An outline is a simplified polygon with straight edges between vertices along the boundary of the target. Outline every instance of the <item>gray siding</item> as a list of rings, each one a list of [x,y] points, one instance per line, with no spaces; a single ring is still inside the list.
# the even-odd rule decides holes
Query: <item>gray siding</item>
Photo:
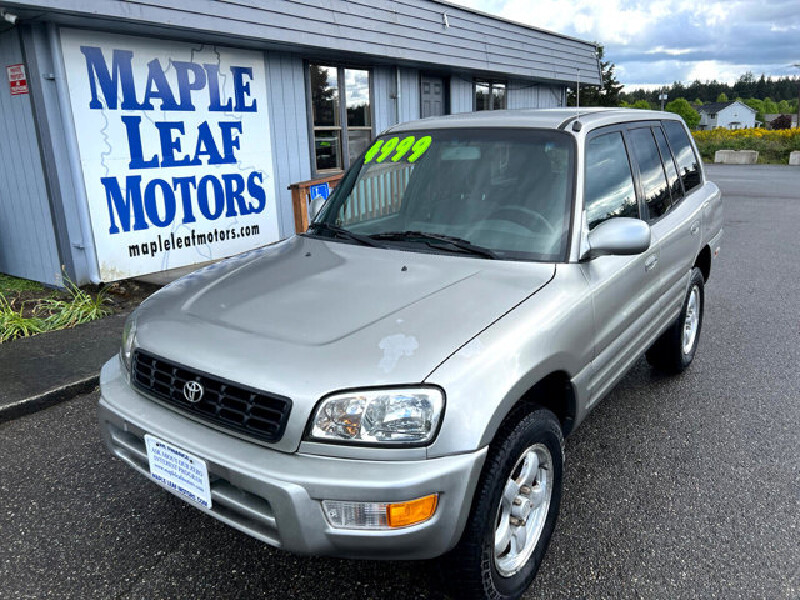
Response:
[[[473,85],[472,81],[461,76],[454,76],[450,80],[451,113],[454,114],[473,111]]]
[[[539,101],[538,108],[549,108],[565,106],[566,105],[565,96],[565,88],[561,86],[543,86],[538,89],[539,97]]]
[[[0,86],[0,164],[0,271],[53,285],[61,285],[60,264],[32,112],[31,95],[11,96],[4,66],[23,62],[19,33],[16,28],[0,34],[0,63],[2,70]]]
[[[399,101],[400,107],[400,122],[414,120],[420,118],[420,100],[419,77],[419,72],[415,69],[400,68],[400,97]]]
[[[372,74],[373,78],[374,106],[374,115],[375,119],[374,128],[376,134],[381,132],[390,126],[397,123],[396,106],[396,101],[394,97],[396,90],[396,68],[381,66],[373,69]]]
[[[548,108],[563,106],[563,87],[538,84],[530,81],[509,81],[507,89],[507,109],[514,109],[537,108]]]
[[[302,44],[311,49],[353,54],[377,55],[393,61],[432,64],[571,83],[578,68],[587,83],[600,84],[599,69],[593,44],[526,26],[434,0],[272,0],[95,0],[89,4],[84,0],[6,0],[5,4],[15,7],[54,11],[59,22],[87,27],[100,26],[111,29],[170,29],[172,36],[181,31],[187,36],[212,33],[236,38],[240,43],[253,42],[289,45]],[[446,14],[448,26],[443,25]]]
[[[55,72],[50,41],[44,24],[34,24],[27,30],[23,30],[23,40],[29,73],[32,96],[35,103],[37,124],[39,131],[42,153],[50,163],[45,166],[45,175],[49,180],[50,202],[60,255],[69,276],[78,284],[90,282],[91,268],[90,263],[95,263],[95,257],[87,251],[83,236],[77,202],[84,202],[76,193],[76,186],[83,187],[82,179],[75,183],[70,165],[68,145],[63,120],[72,118],[69,106],[65,107],[66,114],[64,114],[58,98],[56,81],[49,77]]]
[[[269,109],[276,191],[276,201],[281,235],[286,238],[294,233],[294,221],[291,194],[287,189],[290,184],[311,179],[311,171],[308,120],[307,112],[304,64],[300,58],[279,53],[269,52],[265,54],[269,101]]]

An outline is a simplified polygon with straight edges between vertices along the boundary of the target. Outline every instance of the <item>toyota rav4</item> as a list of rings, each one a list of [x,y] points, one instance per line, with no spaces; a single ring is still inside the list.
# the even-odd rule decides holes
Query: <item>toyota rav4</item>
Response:
[[[206,267],[165,287],[142,304],[127,320],[120,354],[103,366],[99,421],[108,448],[131,467],[211,515],[267,543],[292,552],[359,558],[446,560],[457,598],[519,598],[535,577],[557,520],[562,492],[564,441],[641,355],[660,371],[676,374],[687,368],[695,355],[702,326],[705,287],[720,246],[722,218],[720,190],[706,179],[690,134],[680,118],[670,113],[614,109],[576,112],[556,109],[477,113],[429,119],[394,126],[379,136],[347,173],[302,235]]]

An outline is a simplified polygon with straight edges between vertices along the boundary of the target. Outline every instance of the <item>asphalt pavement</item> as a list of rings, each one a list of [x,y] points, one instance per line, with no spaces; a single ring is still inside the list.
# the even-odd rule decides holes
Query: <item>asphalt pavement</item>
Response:
[[[706,313],[698,352],[690,370],[676,379],[657,375],[641,360],[567,442],[564,499],[560,521],[537,581],[526,599],[591,598],[645,598],[800,599],[800,267],[800,167],[709,167],[709,176],[723,188],[726,214],[724,247],[707,286]],[[96,392],[0,426],[0,598],[123,598],[426,599],[441,595],[426,583],[437,563],[359,562],[295,556],[272,549],[200,513],[111,458],[100,443],[94,421]]]

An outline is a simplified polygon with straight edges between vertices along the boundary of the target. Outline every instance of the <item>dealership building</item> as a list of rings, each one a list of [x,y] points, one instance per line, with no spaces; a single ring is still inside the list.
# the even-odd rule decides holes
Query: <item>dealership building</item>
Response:
[[[78,283],[113,281],[218,259],[289,237],[295,230],[290,184],[338,174],[356,160],[377,133],[396,123],[429,116],[484,110],[565,106],[567,85],[601,83],[594,44],[434,0],[0,0],[0,62],[5,78],[0,87],[0,272],[61,286],[63,272]]]

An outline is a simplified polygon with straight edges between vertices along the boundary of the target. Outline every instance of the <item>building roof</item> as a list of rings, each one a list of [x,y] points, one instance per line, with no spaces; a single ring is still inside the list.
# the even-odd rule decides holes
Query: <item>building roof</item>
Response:
[[[743,107],[755,113],[757,111],[740,101],[736,100],[735,101],[707,103],[702,105],[693,105],[693,108],[699,112],[703,112],[712,114],[717,113],[734,104],[738,104]]]
[[[385,64],[465,74],[469,76],[497,76],[566,84],[574,82],[579,71],[581,82],[599,86],[602,82],[595,44],[518,23],[448,3],[444,0],[405,0],[398,2],[351,0],[253,0],[236,2],[229,0],[15,0],[0,0],[0,6],[17,15],[22,23],[53,22],[62,25],[132,34],[300,54],[309,59],[346,62],[355,65]]]
[[[463,113],[439,117],[434,117],[403,123],[389,128],[387,132],[412,131],[468,127],[498,127],[517,128],[521,127],[555,129],[566,125],[575,119],[577,110],[573,107],[565,108],[504,110]],[[667,112],[619,108],[595,108],[581,108],[579,118],[585,130],[621,122],[634,121],[681,120],[675,113]]]

